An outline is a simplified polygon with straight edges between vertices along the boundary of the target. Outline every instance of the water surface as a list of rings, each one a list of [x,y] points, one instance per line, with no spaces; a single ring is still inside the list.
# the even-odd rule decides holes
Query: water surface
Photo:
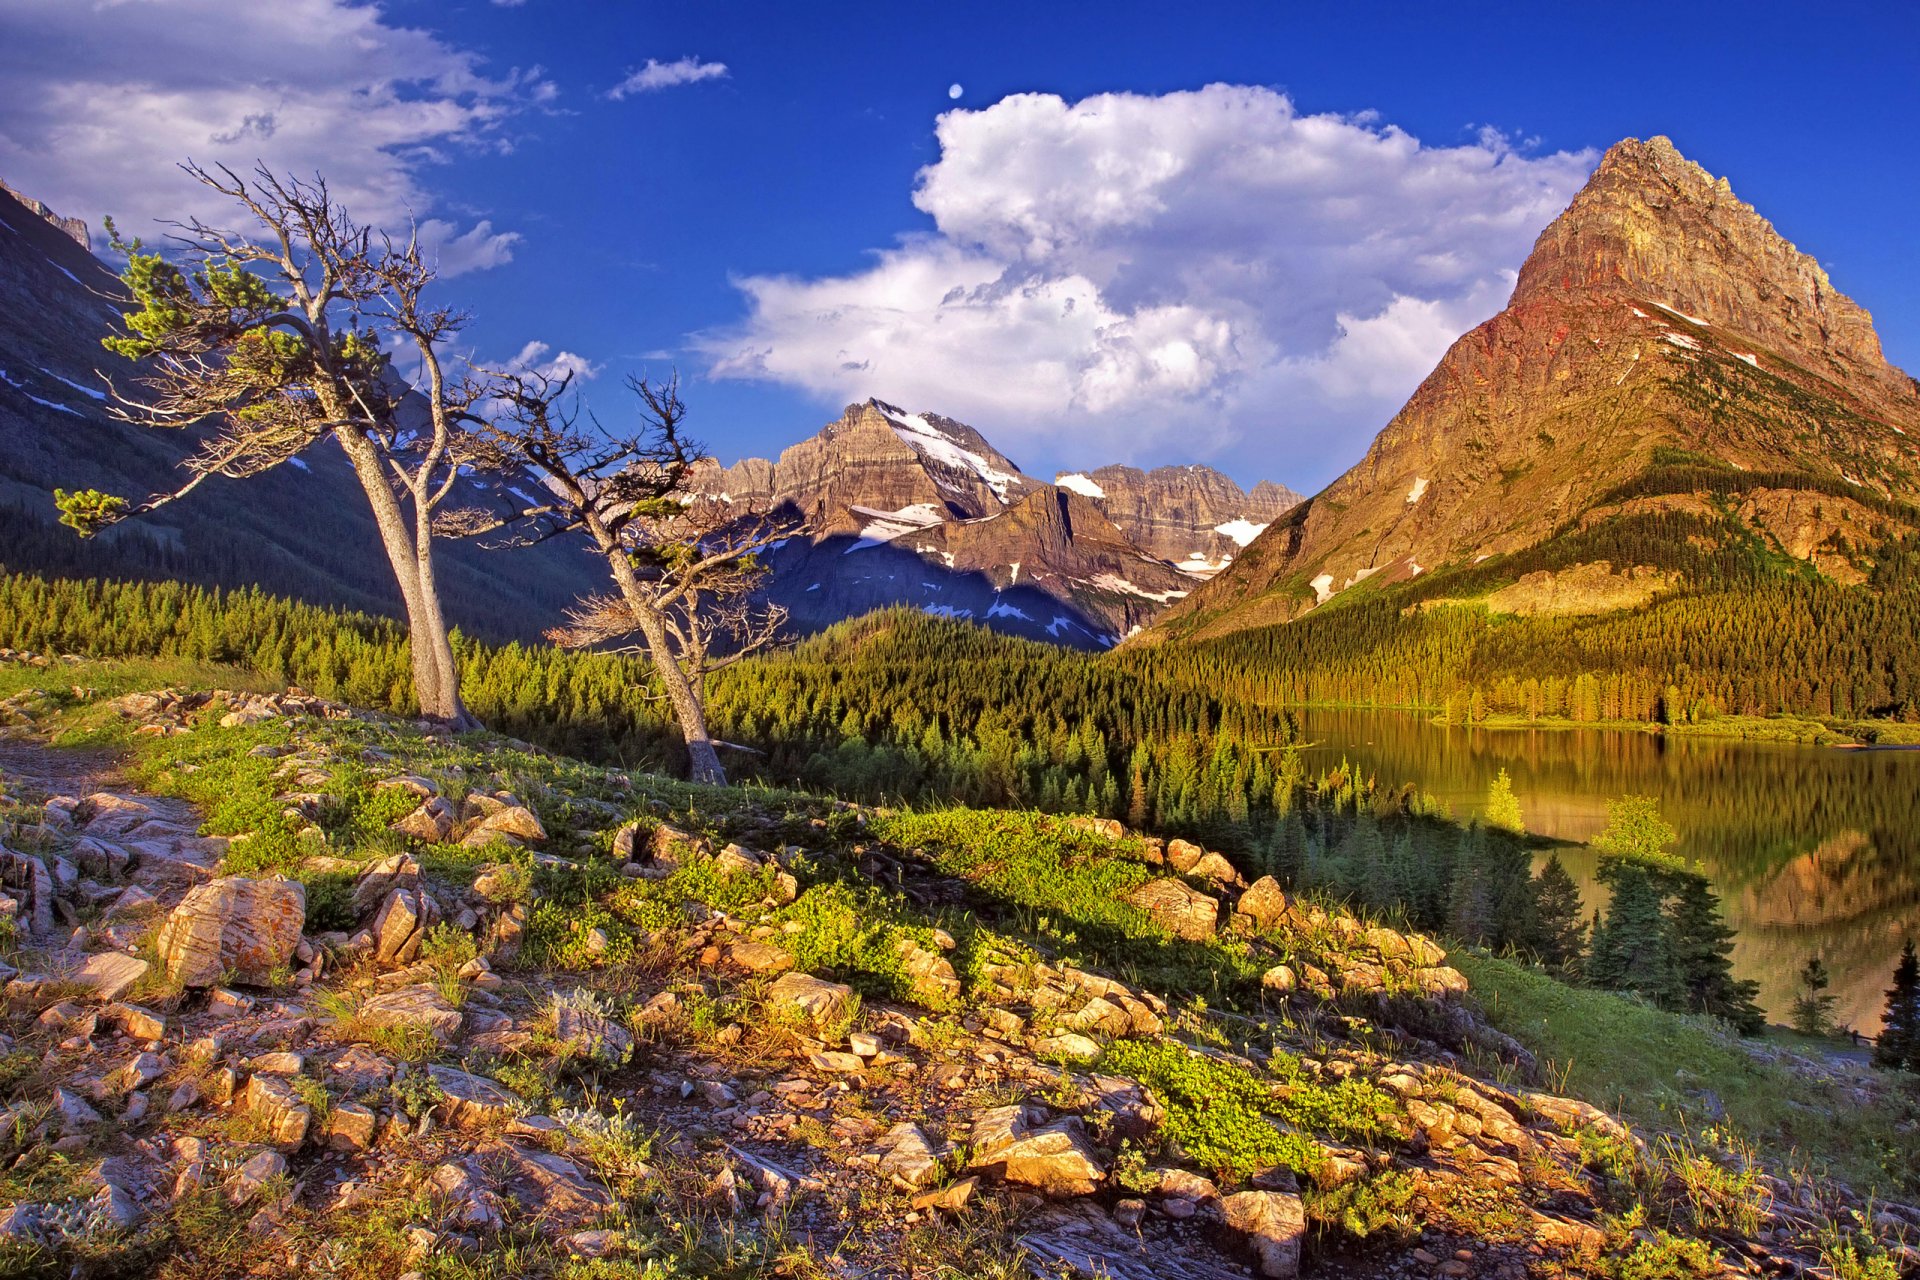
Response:
[[[1920,751],[1841,749],[1656,735],[1603,729],[1473,729],[1437,726],[1421,716],[1401,712],[1311,709],[1296,711],[1315,771],[1344,757],[1387,783],[1413,782],[1450,806],[1463,821],[1481,809],[1488,784],[1502,766],[1509,771],[1530,832],[1583,843],[1604,828],[1607,799],[1629,793],[1654,795],[1681,836],[1677,851],[1702,863],[1722,896],[1729,922],[1739,931],[1734,957],[1737,973],[1760,983],[1762,1007],[1778,1022],[1789,1017],[1798,972],[1810,956],[1821,955],[1832,974],[1836,1019],[1869,1034],[1877,1029],[1892,971],[1905,938],[1920,942]],[[1592,878],[1598,855],[1578,847],[1561,853],[1593,908],[1605,900]]]

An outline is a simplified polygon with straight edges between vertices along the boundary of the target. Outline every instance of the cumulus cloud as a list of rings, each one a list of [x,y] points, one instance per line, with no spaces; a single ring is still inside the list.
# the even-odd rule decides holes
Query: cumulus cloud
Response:
[[[607,97],[617,101],[636,94],[653,92],[706,80],[726,77],[729,73],[726,64],[719,62],[703,62],[697,57],[687,56],[666,64],[650,58],[641,68],[629,72],[626,78],[607,92]]]
[[[979,110],[951,110],[938,119],[939,159],[921,171],[913,199],[936,227],[877,252],[869,268],[835,277],[750,276],[737,281],[748,306],[743,323],[699,339],[714,376],[769,380],[802,388],[829,402],[872,395],[970,420],[1007,446],[1079,460],[1226,452],[1290,479],[1289,460],[1351,461],[1458,334],[1499,308],[1536,233],[1567,203],[1595,162],[1591,152],[1528,155],[1491,131],[1462,146],[1431,147],[1370,115],[1302,115],[1285,95],[1263,88],[1217,85],[1161,96],[1106,94],[1071,103],[1049,94],[1016,95]]]
[[[601,366],[573,352],[562,350],[554,355],[551,344],[535,340],[529,342],[504,366],[508,372],[526,372],[537,373],[553,379],[571,376],[577,382],[593,379],[601,372]]]
[[[518,236],[482,223],[464,230],[433,214],[436,200],[422,179],[428,169],[464,148],[508,148],[508,121],[530,106],[551,101],[555,88],[537,68],[487,75],[480,58],[427,31],[394,25],[378,7],[345,0],[124,0],[109,5],[67,0],[9,0],[0,50],[0,174],[58,210],[94,222],[110,211],[127,231],[153,237],[151,219],[196,217],[227,226],[235,221],[233,207],[178,172],[183,158],[248,170],[259,160],[285,173],[323,174],[347,210],[360,221],[400,229],[416,214],[452,270],[472,270],[506,261]]]

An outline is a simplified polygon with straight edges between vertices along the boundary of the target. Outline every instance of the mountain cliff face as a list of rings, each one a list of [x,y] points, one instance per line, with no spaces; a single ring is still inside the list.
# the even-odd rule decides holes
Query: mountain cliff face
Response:
[[[136,498],[174,487],[180,478],[174,467],[194,446],[193,434],[134,429],[107,416],[103,372],[127,392],[138,369],[100,345],[118,319],[119,279],[86,249],[86,227],[0,188],[0,564],[8,569],[94,576],[175,578],[219,586],[256,585],[316,602],[393,613],[400,604],[363,497],[339,448],[326,442],[296,461],[244,482],[214,478],[188,498],[85,543],[58,525],[51,490],[93,487]],[[440,573],[449,615],[469,630],[495,637],[531,637],[559,620],[563,607],[600,580],[590,560],[560,546],[498,552],[442,543]]]
[[[1616,144],[1566,211],[1540,236],[1505,310],[1459,339],[1356,466],[1273,525],[1236,563],[1165,616],[1172,632],[1205,634],[1286,620],[1367,582],[1368,590],[1525,548],[1615,517],[1654,511],[1730,512],[1747,535],[1840,581],[1858,581],[1876,546],[1912,525],[1920,463],[1920,385],[1886,362],[1866,311],[1837,291],[1816,261],[1787,242],[1750,206],[1659,137]],[[1561,593],[1578,609],[1583,592]],[[1615,577],[1632,566],[1601,566]]]
[[[1195,577],[1212,577],[1273,521],[1300,502],[1301,496],[1272,481],[1260,481],[1250,494],[1226,476],[1204,465],[1170,466],[1147,471],[1112,464],[1088,473],[1060,473],[1054,483],[1091,499],[1095,506],[1141,547]]]
[[[1029,476],[971,427],[934,413],[914,414],[877,400],[849,406],[840,419],[772,460],[748,459],[726,468],[710,463],[697,476],[694,488],[754,511],[779,513],[803,520],[805,533],[770,554],[771,596],[788,607],[798,628],[810,631],[876,608],[903,604],[946,616],[970,618],[1014,634],[1089,647],[1106,646],[1140,627],[1214,571],[1296,497],[1276,484],[1263,483],[1250,495],[1208,468],[1166,468],[1150,473],[1118,467],[1062,475],[1055,486]]]

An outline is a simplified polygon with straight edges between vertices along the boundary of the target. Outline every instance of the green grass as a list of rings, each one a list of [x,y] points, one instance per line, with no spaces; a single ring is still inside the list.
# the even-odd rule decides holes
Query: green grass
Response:
[[[1920,1188],[1920,1090],[1892,1084],[1870,1105],[1844,1089],[1765,1058],[1760,1048],[1714,1020],[1669,1013],[1622,995],[1572,987],[1518,964],[1461,950],[1449,958],[1466,975],[1493,1024],[1528,1046],[1555,1073],[1549,1085],[1624,1116],[1635,1125],[1692,1134],[1723,1125],[1776,1161],[1828,1170],[1858,1187],[1909,1197]]]

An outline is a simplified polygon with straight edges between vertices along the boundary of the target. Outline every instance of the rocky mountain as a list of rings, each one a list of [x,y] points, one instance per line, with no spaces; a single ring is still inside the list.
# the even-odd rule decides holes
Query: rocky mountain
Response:
[[[804,521],[805,533],[773,551],[771,596],[788,607],[798,628],[811,631],[876,608],[905,604],[945,616],[969,618],[1017,635],[1100,648],[1134,631],[1213,572],[1297,497],[1279,486],[1264,482],[1250,495],[1208,467],[1165,468],[1149,473],[1119,466],[1063,475],[1053,486],[1029,476],[972,427],[935,413],[913,414],[879,400],[847,407],[841,418],[772,460],[748,459],[726,468],[709,463],[695,487],[747,510],[781,513]]]
[[[1104,466],[1090,473],[1059,473],[1054,483],[1090,498],[1096,507],[1144,549],[1170,562],[1190,576],[1208,578],[1221,570],[1271,523],[1303,500],[1300,495],[1272,481],[1260,481],[1250,494],[1225,475],[1201,464],[1159,467],[1151,471],[1120,465]]]
[[[1566,211],[1538,239],[1505,310],[1460,338],[1357,465],[1256,539],[1236,563],[1166,616],[1172,633],[1213,633],[1290,619],[1365,583],[1369,590],[1547,543],[1618,519],[1659,513],[1728,514],[1730,532],[1842,582],[1860,581],[1886,538],[1920,524],[1920,385],[1885,360],[1868,313],[1834,287],[1824,270],[1717,180],[1659,137],[1616,144]],[[1657,563],[1565,565],[1524,585],[1529,611],[1591,611],[1643,602],[1665,584]]]
[[[87,227],[0,187],[0,548],[0,563],[9,569],[126,577],[164,577],[228,586],[254,584],[309,600],[389,613],[399,606],[364,500],[343,455],[329,441],[288,465],[244,482],[210,479],[192,497],[84,543],[58,524],[50,491],[90,487],[140,497],[178,484],[175,466],[194,446],[191,432],[172,435],[126,426],[107,416],[103,372],[127,389],[138,370],[100,345],[118,316],[119,279],[88,251]],[[557,545],[522,551],[487,552],[468,544],[443,544],[440,575],[449,613],[468,629],[495,636],[530,636],[557,620],[563,607],[599,580],[589,560]]]

